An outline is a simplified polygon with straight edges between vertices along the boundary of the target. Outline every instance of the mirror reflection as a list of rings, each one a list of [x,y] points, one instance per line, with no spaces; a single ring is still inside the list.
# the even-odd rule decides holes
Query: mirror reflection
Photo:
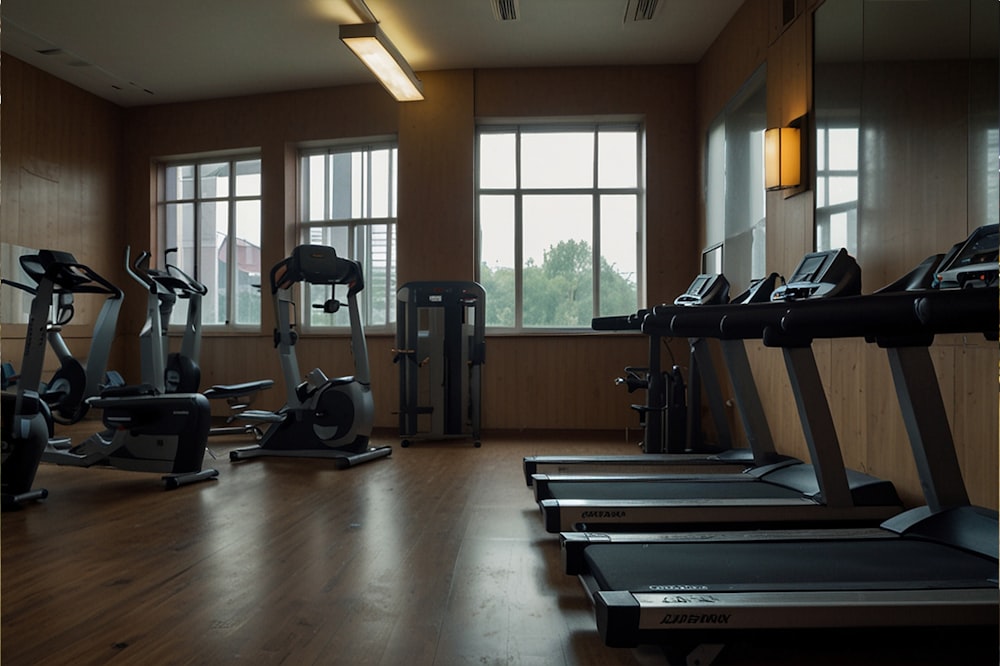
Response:
[[[890,2],[883,0],[829,0],[816,10],[814,28],[814,98],[816,138],[815,233],[817,249],[845,247],[853,254],[873,252],[900,233],[964,235],[976,227],[997,221],[1000,193],[998,186],[998,27],[1000,23],[1000,4],[993,0],[933,0]]]

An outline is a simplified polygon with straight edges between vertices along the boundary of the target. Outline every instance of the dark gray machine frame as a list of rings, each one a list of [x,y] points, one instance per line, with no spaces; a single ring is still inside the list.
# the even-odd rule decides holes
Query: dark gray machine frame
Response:
[[[130,248],[126,248],[125,263],[126,272],[147,290],[147,314],[145,323],[140,333],[141,379],[161,393],[199,392],[201,374],[199,365],[202,342],[202,300],[208,291],[208,287],[166,259],[176,248],[167,249],[162,270],[149,267],[150,254],[144,251],[130,264]],[[249,434],[259,441],[263,434],[260,424],[273,421],[275,416],[272,411],[248,409],[256,394],[273,386],[274,382],[271,378],[229,385],[215,384],[202,393],[207,399],[225,399],[231,410],[225,426],[211,427],[209,436]],[[179,352],[170,353],[169,348],[168,332],[171,315],[178,299],[187,300],[187,313]],[[235,421],[247,421],[235,425]]]
[[[374,417],[374,403],[370,383],[369,355],[357,297],[364,288],[363,268],[359,262],[338,256],[334,248],[320,245],[299,245],[285,258],[272,267],[269,278],[277,325],[274,338],[284,378],[287,402],[277,413],[255,410],[252,416],[244,412],[244,418],[257,418],[269,424],[258,445],[230,450],[230,460],[235,461],[261,457],[313,458],[332,459],[339,470],[391,455],[391,446],[370,446]],[[298,335],[295,329],[295,285],[300,282],[316,285],[346,285],[354,375],[329,379],[320,368],[313,368],[303,382],[295,349]],[[333,297],[318,307],[329,313],[338,311],[342,304]]]
[[[455,281],[421,281],[405,283],[397,292],[397,328],[394,358],[400,369],[399,431],[403,448],[418,439],[472,438],[476,447],[481,446],[481,399],[482,367],[485,362],[485,291],[479,283]],[[420,432],[420,416],[429,416],[431,426]],[[427,391],[421,391],[422,381]]]
[[[61,334],[62,327],[70,323],[74,314],[74,292],[65,285],[48,284],[53,288],[48,301],[37,301],[37,290],[45,277],[45,267],[42,262],[61,253],[50,250],[41,250],[36,254],[23,255],[18,259],[23,271],[36,282],[34,287],[4,278],[3,283],[33,294],[32,309],[36,301],[47,308],[44,322],[45,330],[44,335],[60,363],[60,367],[45,385],[38,384],[43,398],[50,407],[52,421],[66,425],[76,423],[85,417],[90,407],[89,399],[100,395],[108,379],[106,372],[124,295],[122,290],[85,266],[77,264],[76,288],[82,293],[105,295],[104,300],[92,330],[91,342],[86,361],[75,359]],[[49,319],[47,313],[53,295],[57,300],[55,316]]]
[[[708,533],[600,534],[564,533],[562,543],[566,573],[579,576],[596,606],[598,628],[607,645],[624,647],[644,643],[661,643],[671,663],[709,664],[727,644],[748,641],[832,641],[843,646],[870,639],[891,650],[896,641],[922,641],[917,651],[935,647],[951,664],[965,661],[961,649],[994,664],[998,635],[997,553],[998,544],[997,512],[970,505],[929,349],[937,333],[979,333],[996,341],[998,328],[996,256],[998,225],[981,228],[946,255],[931,257],[912,272],[874,295],[792,304],[766,342],[776,346],[815,337],[861,337],[885,349],[926,503],[868,529],[757,530]],[[942,271],[963,262],[970,265],[957,280],[941,281]],[[621,576],[627,571],[636,574],[630,582]],[[928,272],[935,283],[926,290]]]
[[[675,474],[734,473],[793,459],[777,454],[754,381],[743,341],[720,341],[723,356],[734,391],[734,398],[749,446],[745,448],[729,448],[732,438],[718,374],[707,337],[688,337],[692,369],[689,375],[689,392],[700,391],[698,384],[703,383],[714,425],[725,450],[717,452],[652,452],[647,442],[645,454],[592,456],[578,455],[550,455],[528,456],[523,459],[523,469],[528,487],[535,486],[536,501],[547,497],[547,491],[538,487],[552,479],[590,481],[599,481],[605,476],[671,473]],[[651,416],[662,410],[662,389],[653,382],[663,384],[660,375],[660,346],[663,336],[658,330],[646,330],[649,341],[649,386],[647,390],[646,438],[655,440],[661,438],[662,420]],[[700,307],[728,302],[728,281],[720,274],[700,274],[683,294],[675,299],[674,304],[681,307]],[[753,283],[748,290],[733,299],[733,303],[747,304],[767,301],[775,288],[779,275],[772,274]],[[700,402],[691,397],[688,410],[687,449],[695,449],[690,438],[699,436],[693,423],[701,418],[700,410],[689,408]],[[649,310],[641,310],[626,319],[639,331]],[[594,328],[611,326],[610,318],[594,319]]]
[[[783,346],[787,369],[810,455],[810,464],[785,460],[734,474],[674,475],[666,474],[590,479],[583,483],[553,480],[547,484],[548,498],[536,493],[547,532],[620,530],[698,529],[709,526],[803,526],[819,522],[873,525],[899,512],[903,506],[891,483],[844,467],[843,457],[809,339],[799,344]],[[742,305],[721,305],[687,308],[680,306],[658,306],[644,321],[643,330],[671,331],[675,335],[765,340],[786,310],[785,301],[834,299],[860,294],[862,270],[843,249],[806,254],[786,284],[773,291],[773,302]]]
[[[872,530],[793,532],[746,531],[711,535],[662,534],[657,543],[640,537],[635,543],[595,543],[585,549],[578,570],[594,602],[599,632],[608,645],[622,647],[645,643],[662,643],[681,659],[700,651],[700,664],[726,643],[800,635],[825,638],[877,633],[880,641],[952,638],[954,645],[996,653],[999,614],[997,582],[998,532],[996,512],[970,505],[929,349],[936,333],[980,333],[996,341],[998,325],[997,287],[949,292],[882,294],[828,302],[829,308],[789,309],[771,343],[782,337],[862,337],[886,349],[897,395],[927,504],[900,514]],[[629,583],[621,568],[614,574],[615,561],[636,574]]]
[[[123,470],[164,474],[161,478],[167,489],[217,478],[219,472],[213,468],[203,468],[207,435],[210,424],[210,410],[207,399],[196,393],[157,395],[153,388],[120,386],[104,390],[99,397],[89,397],[86,404],[101,409],[105,430],[94,434],[75,446],[67,439],[48,441],[40,459],[44,462],[77,467],[111,467]],[[110,283],[87,266],[78,262],[71,253],[41,249],[38,254],[22,256],[22,263],[32,261],[41,272],[33,302],[25,353],[25,370],[20,377],[26,391],[37,390],[44,354],[44,344],[37,336],[54,293],[64,296],[70,304],[74,293],[109,293]]]

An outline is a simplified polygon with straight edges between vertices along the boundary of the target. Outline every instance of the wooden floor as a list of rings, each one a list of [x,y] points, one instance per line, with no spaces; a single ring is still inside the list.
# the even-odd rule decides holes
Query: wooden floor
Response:
[[[2,630],[0,659],[5,666],[49,664],[326,664],[433,665],[472,664],[579,665],[662,664],[667,660],[654,647],[635,650],[605,648],[596,632],[592,612],[577,579],[562,574],[557,538],[545,533],[520,467],[523,456],[548,453],[633,452],[620,435],[532,437],[486,433],[478,450],[465,440],[418,444],[357,468],[339,471],[326,461],[274,459],[229,463],[227,452],[240,442],[210,440],[220,480],[166,492],[155,475],[41,465],[35,484],[51,491],[48,500],[2,516]],[[719,664],[913,663],[913,655],[894,648],[874,659],[830,657],[830,645],[807,651],[724,654]],[[390,435],[379,443],[397,443]]]

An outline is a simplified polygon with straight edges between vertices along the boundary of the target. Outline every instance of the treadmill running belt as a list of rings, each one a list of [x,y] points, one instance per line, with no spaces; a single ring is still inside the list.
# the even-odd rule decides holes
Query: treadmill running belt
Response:
[[[635,592],[716,592],[931,589],[938,587],[997,588],[997,561],[935,543],[894,537],[882,540],[864,539],[857,540],[640,544],[594,544],[583,551],[587,566],[601,589]]]
[[[750,479],[731,482],[707,481],[698,481],[634,482],[630,483],[610,482],[588,482],[584,483],[566,482],[553,483],[549,485],[549,492],[553,499],[622,500],[626,499],[633,500],[739,499],[765,498],[769,499],[802,498],[802,492],[773,484]]]

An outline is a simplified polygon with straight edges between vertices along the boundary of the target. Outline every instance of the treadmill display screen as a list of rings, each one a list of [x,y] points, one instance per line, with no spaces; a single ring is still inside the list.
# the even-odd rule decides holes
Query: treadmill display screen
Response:
[[[943,289],[985,286],[996,283],[998,270],[998,245],[1000,225],[990,225],[978,229],[967,241],[958,253],[936,276],[936,286]]]
[[[953,267],[960,267],[984,263],[997,260],[998,252],[998,239],[1000,239],[1000,233],[995,229],[991,232],[983,235],[979,238],[967,245],[953,263]]]
[[[692,283],[687,290],[686,294],[698,296],[702,295],[710,282],[712,276],[703,274],[698,276]]]
[[[694,305],[704,305],[712,303],[727,302],[729,286],[724,276],[720,274],[699,274],[683,294],[674,299],[674,304],[687,306]]]
[[[801,263],[789,280],[788,283],[803,282],[815,282],[819,276],[819,272],[826,260],[828,255],[823,254],[821,255],[811,255],[806,257]]]

